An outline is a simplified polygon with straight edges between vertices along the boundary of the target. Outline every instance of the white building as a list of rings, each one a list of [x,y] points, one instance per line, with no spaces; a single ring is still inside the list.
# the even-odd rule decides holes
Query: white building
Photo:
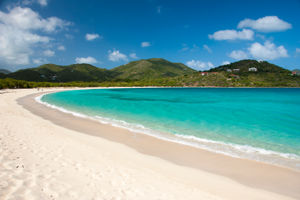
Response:
[[[248,69],[249,73],[251,70],[253,72],[257,72],[257,68],[256,67],[252,67]]]

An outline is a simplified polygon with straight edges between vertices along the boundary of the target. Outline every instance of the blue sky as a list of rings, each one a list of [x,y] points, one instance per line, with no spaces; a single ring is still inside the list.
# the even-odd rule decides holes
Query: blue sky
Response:
[[[181,62],[199,70],[205,70],[222,64],[248,58],[268,61],[289,69],[300,68],[300,0],[279,1],[238,1],[212,0],[208,1],[144,0],[88,0],[84,1],[74,0],[70,1],[52,0],[5,0],[0,2],[0,68],[5,68],[13,71],[21,68],[34,67],[46,63],[52,63],[64,65],[76,63],[90,63],[101,68],[112,68],[134,60],[158,57],[175,62]]]

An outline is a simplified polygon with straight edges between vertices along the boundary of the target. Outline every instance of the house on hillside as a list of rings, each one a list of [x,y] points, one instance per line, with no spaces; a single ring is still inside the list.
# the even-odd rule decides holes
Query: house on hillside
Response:
[[[203,76],[208,75],[208,72],[201,72],[202,77]]]
[[[294,70],[293,70],[291,75],[296,76],[296,75],[300,75],[300,70],[296,70],[298,69]]]
[[[249,70],[247,71],[252,72],[257,72],[257,68],[255,67],[251,67],[247,69]]]
[[[228,72],[232,72],[232,70],[230,69],[225,70]]]
[[[232,72],[239,72],[241,70],[237,68],[232,70],[234,71]]]

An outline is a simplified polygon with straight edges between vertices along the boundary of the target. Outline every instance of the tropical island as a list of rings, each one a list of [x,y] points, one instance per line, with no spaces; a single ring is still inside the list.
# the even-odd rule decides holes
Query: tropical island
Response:
[[[167,86],[190,87],[300,87],[300,81],[299,70],[295,70],[291,71],[266,61],[248,60],[242,60],[210,69],[205,71],[197,71],[181,63],[174,63],[161,58],[153,58],[149,59],[143,59],[136,61],[110,69],[99,68],[90,64],[74,64],[65,66],[53,64],[45,64],[35,68],[28,68],[19,70],[14,73],[4,69],[0,70],[0,89],[11,88],[58,87],[107,87],[116,86],[120,87],[143,86]]]

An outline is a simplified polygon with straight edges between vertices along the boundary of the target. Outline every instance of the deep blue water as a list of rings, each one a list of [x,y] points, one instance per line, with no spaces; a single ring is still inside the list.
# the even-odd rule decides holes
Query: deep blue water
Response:
[[[300,156],[300,89],[294,88],[133,88],[131,89],[102,89],[66,91],[45,95],[41,100],[55,106],[96,118],[117,125],[154,134],[188,144],[194,145],[227,154],[287,165],[292,165],[300,168],[299,160]],[[178,135],[173,139],[171,135]]]

